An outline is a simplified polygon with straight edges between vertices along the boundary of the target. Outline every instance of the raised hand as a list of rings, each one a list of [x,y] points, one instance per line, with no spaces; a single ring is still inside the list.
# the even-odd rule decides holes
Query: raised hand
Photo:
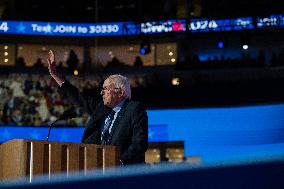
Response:
[[[54,54],[52,50],[51,49],[48,53],[48,57],[47,59],[49,72],[52,77],[55,75],[57,75],[56,68],[55,58]]]
[[[48,53],[48,62],[52,62],[51,63],[55,62],[55,58],[54,54],[52,50],[51,49]]]
[[[53,52],[51,49],[48,53],[48,57],[47,60],[48,64],[48,68],[49,72],[53,79],[55,79],[56,82],[61,86],[64,81],[64,79],[57,74],[56,67],[55,57]]]

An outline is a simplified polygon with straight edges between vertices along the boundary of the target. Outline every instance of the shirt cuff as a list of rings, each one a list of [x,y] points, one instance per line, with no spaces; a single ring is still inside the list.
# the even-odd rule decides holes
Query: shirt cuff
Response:
[[[66,82],[64,81],[59,85],[59,87],[63,87],[61,86]]]

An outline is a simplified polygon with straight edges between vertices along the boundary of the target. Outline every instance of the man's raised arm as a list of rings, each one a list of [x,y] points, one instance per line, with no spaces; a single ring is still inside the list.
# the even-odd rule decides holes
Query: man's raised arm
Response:
[[[61,86],[63,84],[65,80],[59,75],[58,74],[56,70],[56,65],[55,58],[54,54],[52,50],[50,50],[48,54],[48,58],[47,59],[49,72],[52,78],[56,81],[59,86]]]

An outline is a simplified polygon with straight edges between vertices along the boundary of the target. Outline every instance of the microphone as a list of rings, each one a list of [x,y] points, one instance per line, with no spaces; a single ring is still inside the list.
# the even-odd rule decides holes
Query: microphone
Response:
[[[63,113],[59,118],[54,121],[49,125],[49,129],[48,134],[46,138],[46,141],[50,140],[49,139],[51,129],[55,123],[56,123],[61,120],[65,120],[70,119],[77,117],[77,113],[75,107],[72,107],[70,108],[63,112]]]

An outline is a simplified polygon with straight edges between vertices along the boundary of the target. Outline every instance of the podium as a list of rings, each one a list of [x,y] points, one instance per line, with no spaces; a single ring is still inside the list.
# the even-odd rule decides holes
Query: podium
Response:
[[[119,165],[119,152],[117,148],[113,146],[89,144],[83,144],[54,142],[33,140],[15,139],[16,140],[11,140],[0,145],[0,180],[16,179],[22,177],[29,177],[30,181],[32,181],[33,176],[47,174],[50,178],[55,173],[66,173],[67,175],[72,172],[81,170],[84,174],[88,170],[99,169],[97,168],[103,169]]]

